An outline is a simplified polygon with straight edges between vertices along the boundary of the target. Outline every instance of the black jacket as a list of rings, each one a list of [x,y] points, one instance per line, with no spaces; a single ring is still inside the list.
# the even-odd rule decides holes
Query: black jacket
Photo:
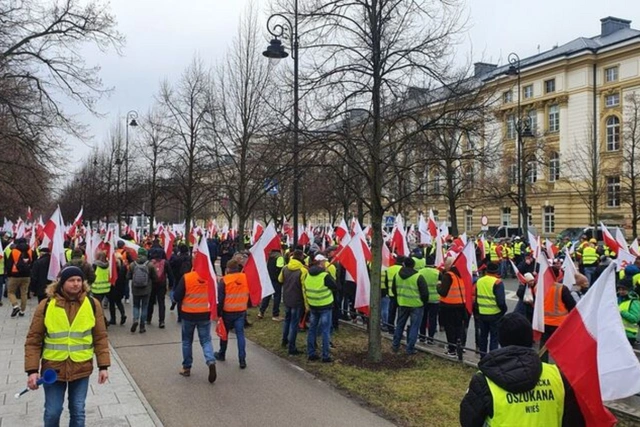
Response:
[[[417,283],[421,301],[424,304],[428,303],[429,299],[429,293],[427,284],[423,276],[419,274]],[[413,275],[418,273],[415,269],[406,267],[402,267],[398,273],[398,275],[403,279],[407,279]],[[394,295],[397,295],[396,282],[396,276],[395,276],[392,283],[392,290]]]
[[[32,265],[30,273],[30,283],[29,290],[40,298],[45,297],[47,286],[52,282],[47,279],[50,261],[50,253],[43,252],[39,258]]]
[[[460,405],[460,423],[462,427],[482,427],[486,419],[493,416],[493,402],[491,393],[485,377],[489,378],[502,388],[513,393],[521,393],[531,390],[536,386],[542,372],[542,363],[535,350],[529,348],[517,346],[508,346],[488,353],[479,363],[478,367],[481,372],[474,375],[471,380],[469,388]],[[580,427],[585,425],[584,419],[577,403],[574,392],[564,376],[562,376],[565,392],[563,421],[561,426],[572,427]]]

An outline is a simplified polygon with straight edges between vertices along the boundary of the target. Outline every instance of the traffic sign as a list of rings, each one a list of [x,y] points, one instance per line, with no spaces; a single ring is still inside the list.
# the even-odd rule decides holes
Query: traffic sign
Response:
[[[488,222],[488,217],[485,215],[484,214],[481,218],[481,225],[484,227],[488,226],[489,220]]]
[[[389,227],[390,228],[394,226],[395,220],[395,216],[385,216],[385,227]]]

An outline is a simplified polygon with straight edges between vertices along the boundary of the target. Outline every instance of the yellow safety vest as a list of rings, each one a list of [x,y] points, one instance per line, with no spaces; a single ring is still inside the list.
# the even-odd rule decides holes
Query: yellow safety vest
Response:
[[[565,393],[563,382],[558,368],[554,365],[542,363],[542,373],[537,385],[532,390],[520,393],[511,393],[501,388],[490,379],[485,377],[493,398],[493,417],[485,419],[485,425],[493,427],[560,427],[562,423]]]
[[[396,297],[393,293],[391,284],[392,284],[394,278],[398,273],[402,267],[401,265],[393,265],[388,268],[385,272],[386,278],[386,282],[390,298],[391,297]]]
[[[595,248],[591,247],[587,247],[583,249],[582,257],[582,261],[584,266],[594,266],[598,260],[598,255]]]
[[[111,286],[109,279],[109,269],[97,266],[95,272],[96,276],[96,280],[91,286],[91,290],[92,294],[99,295],[109,293]]]
[[[325,278],[328,274],[326,271],[314,276],[310,275],[306,276],[304,291],[309,304],[312,307],[323,307],[331,305],[334,300],[332,291],[327,287],[325,285]]]
[[[484,315],[492,315],[499,314],[500,310],[497,304],[493,290],[495,283],[499,281],[499,279],[492,276],[486,275],[477,280],[476,295],[479,314]]]
[[[628,338],[636,338],[638,333],[639,328],[637,323],[632,323],[623,318],[622,319],[623,324]],[[624,312],[628,312],[630,310],[631,304],[634,300],[629,299],[624,301],[619,304],[619,309],[620,313]]]
[[[51,361],[64,361],[69,358],[74,362],[84,362],[92,359],[94,354],[93,338],[92,331],[96,323],[93,309],[88,296],[86,296],[77,313],[71,326],[65,308],[57,306],[55,298],[51,299],[48,304],[44,322],[46,329],[42,358]]]
[[[522,253],[522,242],[517,242],[515,243],[514,244],[513,249],[515,256],[520,256]]]
[[[419,273],[416,273],[404,280],[399,274],[395,276],[396,289],[397,293],[397,300],[398,306],[415,308],[424,306],[421,299],[418,284]]]
[[[490,260],[493,262],[498,262],[499,260],[499,258],[497,252],[497,245],[493,244],[490,244]]]

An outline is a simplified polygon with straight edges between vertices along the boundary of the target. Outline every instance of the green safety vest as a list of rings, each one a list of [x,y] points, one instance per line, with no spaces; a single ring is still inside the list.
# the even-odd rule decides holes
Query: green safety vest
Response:
[[[276,260],[276,267],[279,268],[283,268],[285,265],[285,258],[282,256],[278,256]]]
[[[627,337],[633,339],[637,338],[639,328],[637,323],[632,323],[627,321],[626,319],[622,318],[623,323]],[[629,300],[624,301],[619,304],[619,310],[622,314],[622,312],[627,312],[630,310],[631,304],[634,300],[629,299]]]
[[[408,278],[404,279],[397,275],[395,277],[397,296],[397,300],[398,306],[405,307],[422,307],[423,305],[420,295],[418,285],[418,279],[421,275],[417,273]]]
[[[511,393],[501,388],[490,379],[485,377],[493,399],[493,417],[485,419],[485,426],[498,427],[558,427],[562,426],[565,392],[562,378],[557,366],[542,362],[542,373],[535,388],[529,391],[518,393]]]
[[[396,297],[393,293],[391,284],[392,284],[394,278],[398,273],[402,267],[401,265],[393,265],[388,268],[385,273],[386,275],[386,282],[388,286],[388,290],[390,298],[391,297]]]
[[[418,271],[419,273],[426,281],[429,293],[429,303],[433,303],[437,304],[439,301],[437,290],[437,286],[439,279],[439,270],[433,267],[426,267]]]
[[[499,279],[490,275],[486,275],[477,280],[476,286],[476,297],[479,314],[484,315],[492,315],[499,314],[500,310],[497,304],[493,290],[495,283],[499,281]]]
[[[95,274],[96,278],[94,282],[91,286],[91,293],[98,295],[109,293],[111,286],[109,279],[109,269],[98,266],[96,266]]]
[[[426,267],[426,260],[423,258],[412,257],[413,261],[414,259],[415,264],[414,268],[417,270],[419,270]]]
[[[64,361],[69,358],[74,362],[83,362],[93,359],[94,350],[92,330],[96,324],[94,312],[88,296],[86,296],[74,319],[73,324],[69,324],[68,316],[64,308],[57,305],[54,297],[48,303],[44,322],[46,329],[42,358],[51,361]]]
[[[595,248],[591,247],[587,247],[583,249],[582,257],[582,261],[584,266],[591,266],[595,265],[599,258]]]
[[[325,278],[328,274],[327,272],[323,272],[314,276],[308,274],[305,280],[305,292],[308,302],[311,307],[324,307],[332,304],[334,300],[332,291],[329,288],[325,286]]]

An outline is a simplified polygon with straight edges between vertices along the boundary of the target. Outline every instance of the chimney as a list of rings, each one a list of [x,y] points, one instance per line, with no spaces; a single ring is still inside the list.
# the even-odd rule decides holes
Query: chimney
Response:
[[[489,73],[497,68],[497,64],[492,64],[480,62],[476,62],[475,64],[474,62],[474,77],[479,77],[485,75]]]
[[[601,19],[601,37],[604,37],[614,33],[620,30],[630,28],[631,21],[619,18],[609,16],[605,18]]]

